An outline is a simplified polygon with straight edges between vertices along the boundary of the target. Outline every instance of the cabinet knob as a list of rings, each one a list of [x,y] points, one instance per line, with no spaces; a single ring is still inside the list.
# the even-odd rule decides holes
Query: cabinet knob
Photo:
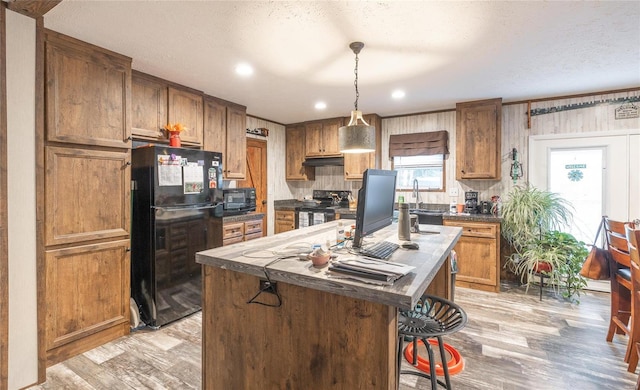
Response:
[[[128,136],[127,139],[129,141],[133,140],[132,139],[132,136]]]
[[[131,248],[129,247],[127,247],[126,250],[126,252],[131,252]]]
[[[132,162],[131,164],[131,161],[127,161],[126,164],[127,166],[131,166]]]

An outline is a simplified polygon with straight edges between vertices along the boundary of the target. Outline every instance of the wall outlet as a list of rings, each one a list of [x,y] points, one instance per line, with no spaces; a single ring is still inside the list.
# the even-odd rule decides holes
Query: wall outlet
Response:
[[[458,188],[457,187],[453,187],[449,189],[449,195],[452,196],[457,196],[459,195],[458,190]]]
[[[269,293],[276,294],[277,292],[277,283],[275,282],[270,282],[264,279],[260,279],[260,283],[259,286],[260,290]]]

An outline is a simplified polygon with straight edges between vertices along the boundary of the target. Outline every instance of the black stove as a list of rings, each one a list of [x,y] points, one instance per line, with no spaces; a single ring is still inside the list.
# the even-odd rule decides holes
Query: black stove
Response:
[[[335,210],[339,208],[344,208],[349,206],[349,197],[352,191],[346,190],[313,190],[313,200],[317,204],[313,205],[303,205],[296,209],[296,228],[309,226],[331,221],[335,220]]]

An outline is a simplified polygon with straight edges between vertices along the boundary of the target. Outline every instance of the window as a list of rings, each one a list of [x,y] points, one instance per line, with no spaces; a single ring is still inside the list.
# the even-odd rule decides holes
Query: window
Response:
[[[398,173],[396,187],[397,191],[407,190],[411,190],[415,179],[418,179],[418,186],[420,190],[440,191],[444,191],[444,155],[440,154],[434,155],[404,156],[397,156],[393,158],[393,167]]]
[[[398,171],[396,187],[398,191],[412,190],[414,182],[417,178],[419,190],[444,191],[445,187],[445,179],[444,158],[449,154],[448,147],[448,131],[442,130],[440,131],[391,135],[389,139],[389,156],[393,161],[393,169]]]

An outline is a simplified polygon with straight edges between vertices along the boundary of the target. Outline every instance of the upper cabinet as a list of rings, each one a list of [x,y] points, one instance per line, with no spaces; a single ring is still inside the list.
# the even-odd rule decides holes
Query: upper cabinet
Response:
[[[364,115],[364,119],[369,125],[374,126],[376,134],[376,151],[367,153],[344,153],[344,180],[362,180],[364,171],[369,168],[380,168],[381,164],[381,118],[375,114]]]
[[[335,118],[319,121],[309,122],[305,124],[306,130],[306,157],[330,157],[341,156],[338,141],[338,130],[343,124],[343,118]]]
[[[46,109],[47,141],[121,148],[130,148],[131,132],[131,120],[128,105],[131,99],[131,59],[127,57],[87,44],[78,44],[77,40],[48,30],[45,43],[46,57]]]
[[[246,178],[246,107],[209,96],[205,96],[204,101],[204,149],[208,151],[214,151],[223,153],[223,175],[225,180],[241,180]]]
[[[148,139],[162,139],[167,137],[162,130],[167,122],[168,90],[167,84],[162,80],[133,70],[132,75],[132,135]]]
[[[168,89],[168,123],[174,124],[178,122],[183,124],[186,128],[180,135],[181,142],[196,145],[202,145],[203,141],[203,100],[202,93],[198,91],[170,86]]]
[[[302,166],[305,159],[306,137],[306,131],[304,123],[295,125],[287,126],[286,131],[286,180],[297,180],[302,181],[315,179],[315,168]]]
[[[456,180],[470,179],[501,180],[501,115],[502,98],[460,103],[456,104]]]
[[[203,144],[203,98],[201,92],[166,81],[140,72],[134,71],[132,75],[132,133],[137,138],[155,141],[168,142],[167,134],[163,129],[167,123],[182,123],[186,128],[180,135],[181,142],[187,146],[199,146]]]

